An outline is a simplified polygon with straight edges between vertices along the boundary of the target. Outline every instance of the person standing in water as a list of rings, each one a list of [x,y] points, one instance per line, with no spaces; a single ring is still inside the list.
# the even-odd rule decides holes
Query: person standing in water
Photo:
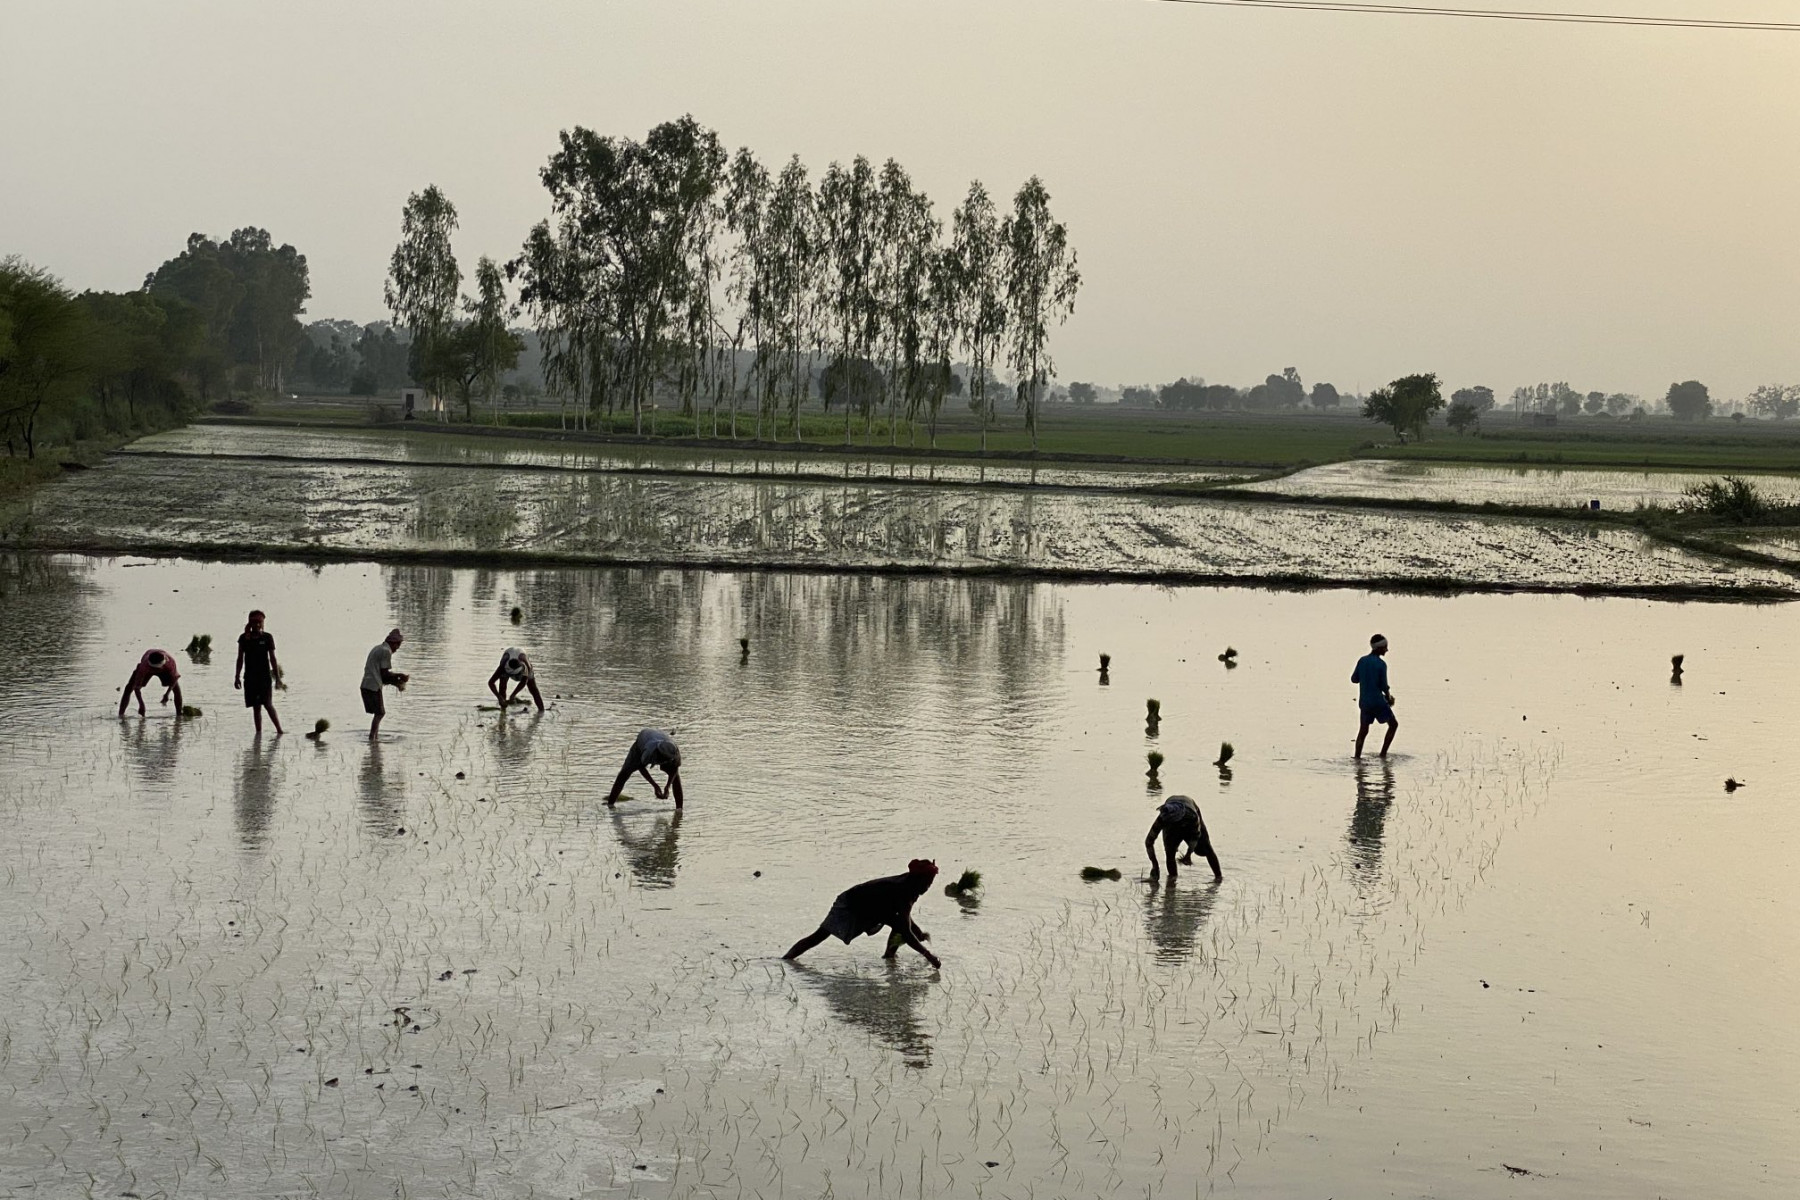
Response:
[[[853,886],[837,896],[825,919],[814,932],[795,943],[783,957],[791,962],[833,935],[847,944],[863,934],[874,934],[885,926],[892,931],[883,958],[895,959],[899,945],[908,944],[937,969],[942,962],[923,945],[930,936],[912,921],[912,908],[932,884],[939,870],[934,861],[920,859],[909,862],[906,873],[875,879]]]
[[[1356,737],[1354,757],[1360,759],[1371,724],[1379,722],[1388,726],[1379,755],[1385,758],[1397,732],[1398,723],[1393,711],[1393,697],[1388,685],[1388,676],[1384,658],[1388,650],[1388,642],[1384,636],[1377,634],[1371,638],[1371,652],[1358,660],[1350,680],[1359,685],[1360,726]]]
[[[1161,836],[1171,884],[1178,876],[1176,850],[1185,844],[1186,850],[1180,861],[1189,865],[1195,852],[1203,855],[1211,867],[1216,881],[1222,878],[1222,870],[1197,803],[1186,795],[1173,795],[1162,804],[1145,840],[1145,847],[1151,863],[1151,880],[1157,879],[1160,873],[1155,847],[1156,837]]]
[[[516,647],[509,647],[504,650],[499,664],[487,684],[502,709],[517,700],[521,692],[528,689],[539,712],[544,711],[545,706],[535,680],[535,673],[524,651]],[[504,695],[507,681],[515,684],[510,697]]]
[[[160,703],[168,704],[172,695],[178,715],[183,705],[178,672],[173,656],[166,650],[154,648],[146,651],[136,665],[123,690],[118,709],[119,717],[125,716],[128,703],[135,697],[140,718],[146,714],[141,690],[154,678],[166,687]]]
[[[409,680],[409,675],[392,670],[392,654],[402,645],[404,638],[400,629],[394,627],[383,641],[372,648],[366,659],[361,691],[365,712],[372,717],[369,737],[371,742],[377,741],[379,727],[385,714],[383,687],[389,685],[401,690]]]
[[[262,732],[262,712],[266,709],[278,736],[284,732],[272,702],[272,694],[279,672],[274,639],[264,628],[265,614],[260,610],[251,610],[248,615],[246,627],[238,639],[238,650],[234,675],[234,687],[243,691],[245,707],[251,709],[256,733]]]
[[[642,774],[659,800],[673,794],[676,809],[683,807],[683,794],[680,776],[681,755],[678,746],[666,732],[647,728],[640,731],[627,755],[605,802],[609,807],[616,804],[628,779],[634,772]],[[667,776],[666,786],[659,786],[648,771],[653,766],[662,768]]]

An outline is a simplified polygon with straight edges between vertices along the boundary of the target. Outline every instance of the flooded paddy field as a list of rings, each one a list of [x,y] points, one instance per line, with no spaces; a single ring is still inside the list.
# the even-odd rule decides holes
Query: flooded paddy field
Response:
[[[1800,971],[1791,952],[1800,815],[1791,745],[1800,608],[1556,596],[1426,596],[699,570],[519,569],[10,556],[0,572],[0,1196],[1130,1196],[1787,1197],[1800,1188]],[[985,874],[973,904],[929,892],[917,913],[945,967],[830,941],[795,966],[778,958],[844,887],[920,857]],[[1151,887],[1141,845],[1156,804],[1143,767],[1154,747],[1167,789],[1198,798],[1226,868]],[[290,733],[257,741],[231,683],[231,637],[252,605],[266,609],[290,686],[275,696]],[[1350,664],[1376,628],[1386,633],[1402,729],[1390,762],[1353,764]],[[210,662],[180,661],[193,719],[114,717],[118,686],[145,646],[179,647],[196,631],[214,635]],[[637,782],[617,811],[600,803],[626,742],[644,724],[672,729],[683,747],[688,806],[679,816]],[[369,745],[355,688],[366,650],[394,623],[408,631],[382,742]],[[530,650],[552,707],[544,715],[483,711],[483,681],[509,644]],[[1209,765],[1222,739],[1237,747],[1229,779]],[[1087,865],[1119,868],[1121,880],[1081,881]],[[333,726],[317,745],[298,736],[320,716]],[[1155,737],[1143,725],[1147,697],[1163,705]]]
[[[705,450],[558,440],[554,430],[529,439],[411,430],[318,429],[241,425],[196,425],[152,435],[132,444],[129,454],[267,457],[328,462],[433,464],[622,473],[872,481],[1018,488],[1143,489],[1171,483],[1189,486],[1247,478],[1251,471],[1174,469],[1156,470],[1127,465],[1046,466],[1000,462],[881,457],[879,450],[849,455],[806,450]]]
[[[1785,570],[1740,565],[1655,541],[1636,530],[1571,521],[1525,521],[1103,492],[1015,491],[855,481],[839,484],[648,475],[500,471],[463,466],[258,460],[127,455],[47,485],[16,508],[0,533],[14,547],[59,550],[341,557],[414,554],[448,558],[813,569],[924,570],[1098,577],[1379,584],[1396,586],[1793,594],[1796,579]]]
[[[1450,465],[1414,461],[1369,459],[1334,463],[1305,469],[1276,479],[1234,485],[1233,490],[1322,499],[1372,499],[1577,509],[1598,498],[1604,509],[1629,511],[1646,505],[1671,507],[1682,500],[1685,489],[1728,472],[1704,473],[1666,470],[1584,469]],[[1771,501],[1800,504],[1800,476],[1750,473],[1751,480]]]

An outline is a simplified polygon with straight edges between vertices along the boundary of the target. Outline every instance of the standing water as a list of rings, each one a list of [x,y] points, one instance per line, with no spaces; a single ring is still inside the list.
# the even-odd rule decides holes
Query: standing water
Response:
[[[141,1196],[1294,1195],[1788,1196],[1800,1186],[1800,992],[1788,941],[1798,918],[1791,685],[1800,609],[1540,596],[1414,596],[731,572],[264,565],[21,556],[0,571],[0,928],[0,1194]],[[928,894],[916,912],[945,966],[880,961],[880,940],[819,946],[798,966],[778,958],[848,884],[900,870],[914,856],[983,872],[977,899]],[[1165,791],[1197,798],[1225,866],[1150,885],[1142,845],[1159,799],[1143,778],[1146,751],[1162,752]],[[274,696],[289,734],[256,740],[231,680],[231,638],[249,607],[266,609],[289,686]],[[211,662],[182,661],[184,696],[204,717],[114,717],[118,688],[143,647],[180,645],[211,632]],[[1387,635],[1401,729],[1393,760],[1353,762],[1353,663],[1377,629]],[[632,735],[651,724],[681,742],[688,805],[680,815],[636,781],[617,810],[600,803]],[[413,676],[371,746],[356,691],[364,654],[394,624],[408,634],[395,666]],[[550,710],[495,713],[483,685],[504,646],[529,651]],[[1157,736],[1145,733],[1143,696],[1160,699]]]

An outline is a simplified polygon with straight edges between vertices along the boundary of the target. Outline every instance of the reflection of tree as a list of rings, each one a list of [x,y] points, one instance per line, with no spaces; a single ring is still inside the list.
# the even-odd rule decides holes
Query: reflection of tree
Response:
[[[632,834],[631,828],[638,820],[629,820],[615,808],[610,811],[615,832],[626,854],[631,869],[639,884],[646,887],[667,888],[674,886],[679,856],[678,839],[682,815],[679,810],[669,816],[658,815],[647,834]]]
[[[244,845],[253,848],[261,848],[273,813],[275,792],[272,764],[259,735],[241,755],[235,791],[235,813],[238,832]]]
[[[87,628],[92,624],[89,605],[96,589],[91,582],[92,567],[83,561],[39,554],[0,554],[0,613],[5,613],[6,654],[0,654],[0,694],[13,697],[33,696],[41,680],[71,678],[70,670],[85,642],[68,634],[71,629]],[[128,662],[109,666],[98,672],[112,684],[115,672],[121,680],[130,671]]]
[[[400,779],[389,780],[384,772],[381,743],[375,742],[369,744],[365,761],[359,772],[359,800],[365,828],[377,834],[393,834],[404,816],[404,782]]]
[[[382,575],[397,624],[414,646],[436,646],[443,636],[446,615],[456,591],[457,573],[448,567],[408,566],[382,567]],[[377,630],[371,642],[378,640],[385,630]]]
[[[1166,963],[1177,963],[1193,953],[1201,930],[1215,903],[1220,885],[1219,881],[1210,879],[1200,888],[1183,887],[1170,880],[1150,887],[1146,898],[1145,929],[1153,944],[1155,958]]]
[[[924,1068],[930,1064],[930,1036],[922,1026],[914,1010],[930,989],[930,979],[906,975],[896,962],[883,960],[878,974],[828,973],[797,963],[789,965],[823,996],[838,1019],[861,1028],[902,1055],[908,1067]]]
[[[186,722],[181,719],[153,721],[133,715],[126,718],[130,723],[126,736],[127,751],[143,782],[152,785],[169,785],[174,781],[179,744]]]
[[[1358,887],[1365,889],[1379,880],[1383,851],[1384,828],[1394,797],[1394,777],[1392,763],[1380,758],[1373,763],[1365,759],[1357,762],[1355,772],[1357,795],[1347,837],[1352,867]]]

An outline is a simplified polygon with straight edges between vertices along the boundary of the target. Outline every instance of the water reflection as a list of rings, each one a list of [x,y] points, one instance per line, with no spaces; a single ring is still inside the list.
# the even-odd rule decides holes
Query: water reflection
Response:
[[[405,785],[403,775],[389,779],[384,769],[381,742],[373,742],[368,745],[365,759],[359,771],[359,803],[364,826],[372,833],[390,835],[400,827],[404,816]]]
[[[1385,826],[1394,798],[1395,785],[1393,767],[1390,761],[1383,759],[1362,759],[1355,764],[1356,799],[1347,837],[1354,880],[1360,890],[1367,891],[1380,879]]]
[[[645,813],[629,819],[614,807],[610,812],[614,829],[636,880],[642,886],[656,888],[673,888],[678,867],[679,853],[678,841],[682,815],[678,810],[669,816],[657,815],[648,830],[643,825]]]
[[[883,960],[878,974],[827,973],[797,962],[787,966],[818,992],[827,1002],[836,1018],[863,1029],[880,1042],[899,1052],[908,1067],[923,1068],[930,1065],[931,1051],[930,1036],[920,1022],[916,1010],[931,988],[930,978],[905,973],[896,960]]]
[[[236,825],[241,842],[247,848],[260,848],[265,844],[275,802],[275,784],[272,758],[267,752],[260,734],[240,756],[234,796]]]
[[[534,736],[539,730],[543,714],[532,706],[531,714],[514,719],[513,709],[504,709],[494,714],[494,725],[496,757],[508,776],[515,776],[524,769],[530,758]]]
[[[187,722],[179,718],[164,720],[129,716],[120,720],[126,726],[124,739],[127,753],[142,782],[156,786],[167,786],[174,782],[180,741]]]
[[[1154,948],[1154,958],[1163,963],[1178,963],[1192,954],[1196,948],[1200,933],[1214,906],[1221,886],[1220,881],[1210,879],[1200,888],[1180,887],[1173,880],[1150,884],[1146,897],[1145,928]]]

